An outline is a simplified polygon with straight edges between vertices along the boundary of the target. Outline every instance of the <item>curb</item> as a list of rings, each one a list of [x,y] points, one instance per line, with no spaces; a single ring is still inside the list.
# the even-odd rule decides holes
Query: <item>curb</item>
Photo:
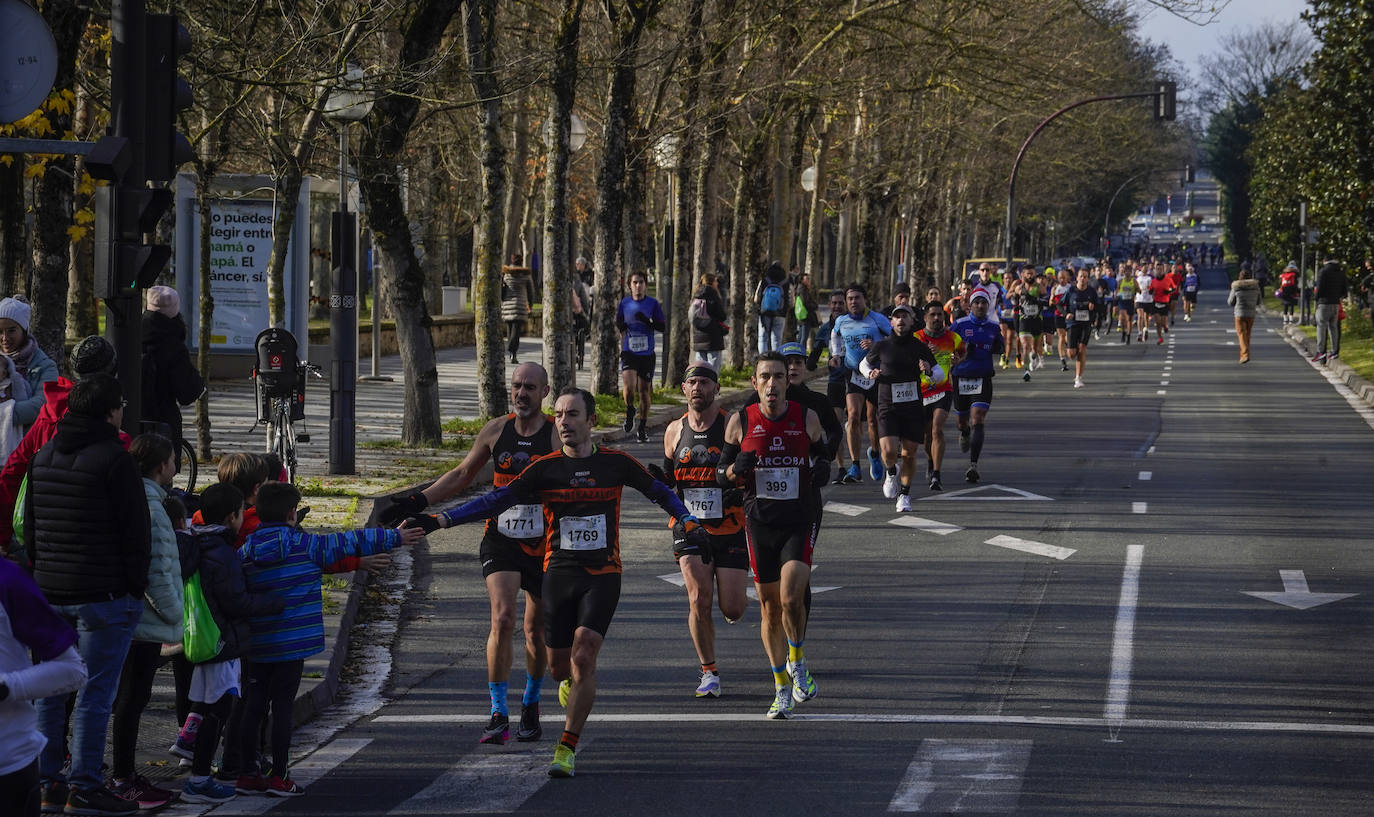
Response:
[[[1325,364],[1326,370],[1335,376],[1366,404],[1374,408],[1374,384],[1364,378],[1341,359],[1337,358]],[[1310,359],[1316,352],[1316,342],[1295,326],[1291,325],[1280,328],[1280,333],[1286,337],[1290,344],[1296,348],[1306,357]]]

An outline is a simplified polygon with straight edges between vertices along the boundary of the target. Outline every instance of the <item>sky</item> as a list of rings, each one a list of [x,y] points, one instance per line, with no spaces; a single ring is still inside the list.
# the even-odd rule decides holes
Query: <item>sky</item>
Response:
[[[1183,64],[1195,81],[1199,76],[1198,57],[1214,47],[1224,32],[1251,27],[1263,21],[1295,21],[1308,6],[1305,0],[1233,0],[1221,10],[1211,24],[1200,26],[1183,20],[1158,8],[1145,0],[1132,0],[1132,4],[1145,17],[1140,31],[1146,39],[1168,44],[1175,59]]]

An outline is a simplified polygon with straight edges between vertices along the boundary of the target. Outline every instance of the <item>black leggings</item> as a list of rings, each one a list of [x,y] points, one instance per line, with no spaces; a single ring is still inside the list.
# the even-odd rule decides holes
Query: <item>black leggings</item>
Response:
[[[256,662],[243,664],[243,721],[238,739],[241,756],[245,761],[255,757],[259,728],[270,707],[271,715],[270,741],[274,774],[283,778],[288,776],[289,751],[293,725],[293,709],[303,670],[303,660],[284,662]]]
[[[111,721],[112,773],[115,778],[128,778],[134,774],[136,749],[141,715],[150,699],[155,673],[161,662],[161,645],[155,642],[133,641],[126,656],[113,708]]]
[[[507,348],[510,355],[517,355],[520,342],[525,330],[525,319],[506,321],[508,332],[508,341]]]
[[[202,714],[202,718],[197,734],[191,772],[193,776],[200,777],[210,776],[212,762],[218,746],[221,730],[228,721],[234,697],[226,693],[215,702],[210,704],[200,703],[196,704]]]
[[[36,758],[30,765],[17,771],[4,775],[0,775],[0,813],[17,817],[39,817],[41,808],[41,794],[38,762]]]

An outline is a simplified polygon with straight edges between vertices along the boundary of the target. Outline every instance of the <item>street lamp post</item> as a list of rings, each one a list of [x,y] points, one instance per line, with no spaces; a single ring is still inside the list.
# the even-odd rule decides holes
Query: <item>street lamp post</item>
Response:
[[[679,158],[679,138],[673,134],[667,134],[660,138],[654,148],[655,163],[661,168],[668,171],[669,187],[668,217],[671,225],[671,241],[665,241],[665,254],[669,262],[667,266],[669,273],[667,282],[660,280],[659,297],[666,321],[664,334],[665,347],[668,343],[675,322],[673,313],[671,276],[676,262],[676,245],[678,237],[676,174]],[[671,354],[664,352],[662,362],[662,379],[666,382]]]
[[[324,116],[338,122],[340,143],[339,186],[339,208],[332,216],[331,246],[334,263],[331,271],[330,318],[331,329],[329,473],[334,474],[351,474],[356,472],[356,397],[358,324],[357,319],[357,272],[356,253],[357,229],[356,216],[348,211],[347,190],[347,131],[349,123],[364,118],[371,109],[372,101],[360,92],[362,71],[351,66],[327,99]],[[374,321],[373,338],[378,337]]]

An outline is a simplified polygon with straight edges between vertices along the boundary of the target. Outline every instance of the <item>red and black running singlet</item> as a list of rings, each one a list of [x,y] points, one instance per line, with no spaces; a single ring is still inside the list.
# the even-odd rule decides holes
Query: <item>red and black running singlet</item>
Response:
[[[756,466],[746,483],[746,510],[749,518],[770,525],[789,528],[811,523],[812,512],[807,500],[811,497],[810,453],[811,441],[806,428],[806,407],[797,401],[788,401],[781,417],[773,421],[762,413],[760,404],[750,405],[741,412],[744,424],[741,452],[752,451],[758,456]]]
[[[494,487],[501,487],[511,482],[535,459],[550,453],[556,449],[554,419],[545,415],[545,423],[532,436],[524,437],[515,432],[515,414],[510,414],[492,450]],[[517,545],[530,555],[539,555],[544,547],[545,520],[541,503],[516,505],[486,522],[485,535],[499,541]]]
[[[725,507],[723,500],[723,491],[716,483],[716,468],[719,463],[728,415],[722,409],[706,431],[694,431],[685,414],[680,420],[681,430],[673,457],[674,464],[673,477],[684,504],[713,535],[727,535],[741,531],[743,524],[743,509],[737,506]]]

